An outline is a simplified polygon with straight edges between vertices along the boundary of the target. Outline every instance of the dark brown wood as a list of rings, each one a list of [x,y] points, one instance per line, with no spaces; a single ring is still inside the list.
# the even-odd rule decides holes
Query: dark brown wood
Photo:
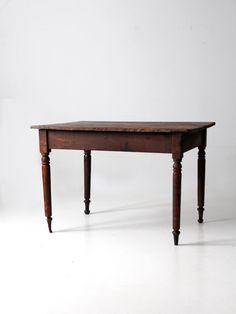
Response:
[[[133,122],[101,121],[76,121],[78,122],[60,123],[44,125],[35,125],[31,128],[40,129],[55,130],[78,131],[113,132],[131,132],[164,133],[183,132],[181,133],[190,132],[194,132],[206,129],[214,125],[216,122],[140,122],[142,121],[137,122],[131,121]]]
[[[131,133],[119,132],[92,132],[85,131],[81,132],[77,131],[72,132],[66,131],[60,131],[48,130],[48,137],[49,145],[51,149],[70,149],[93,150],[118,151],[148,152],[171,153],[172,149],[172,134],[166,133],[167,134],[151,133],[139,133],[135,132]]]
[[[173,229],[174,245],[178,245],[180,230],[180,225],[181,203],[181,190],[182,164],[181,164],[183,156],[183,149],[182,145],[183,137],[181,133],[177,133],[173,135],[172,140],[172,157],[174,162],[173,165],[173,200],[172,198],[173,204],[173,218],[172,216],[173,221],[172,225]]]
[[[198,221],[199,223],[203,223],[204,202],[205,198],[205,163],[206,165],[205,156],[206,153],[205,153],[207,134],[207,130],[204,130],[201,135],[202,135],[202,138],[201,145],[198,146]]]
[[[47,219],[48,227],[50,234],[52,231],[51,227],[52,215],[51,196],[51,184],[50,165],[50,161],[49,154],[45,153],[43,153],[42,156],[42,171],[43,185],[44,197],[44,201],[45,215]]]
[[[182,167],[181,163],[182,159],[179,159],[173,158],[174,162],[173,167],[173,227],[174,245],[178,245],[179,236],[180,232],[180,223],[181,203],[181,171]]]
[[[198,155],[198,212],[199,216],[198,218],[198,222],[201,223],[203,222],[204,202],[205,196],[205,148],[204,146],[200,146],[199,148]]]
[[[86,215],[90,214],[89,206],[90,204],[90,198],[91,180],[91,151],[89,150],[85,150],[84,153],[84,195],[85,211],[84,211]]]
[[[39,134],[40,144],[40,150],[42,158],[41,157],[42,167],[42,178],[43,184],[44,202],[44,206],[45,214],[47,221],[49,232],[52,233],[51,225],[52,219],[52,212],[51,191],[51,181],[50,164],[50,160],[49,156],[50,150],[48,147],[47,135],[47,131],[45,130],[40,130]]]
[[[205,181],[205,158],[206,136],[206,129],[214,125],[214,122],[109,122],[79,121],[81,122],[64,123],[35,126],[31,127],[39,129],[40,141],[40,151],[42,155],[42,167],[45,214],[47,218],[49,230],[51,232],[52,209],[51,204],[51,190],[50,165],[49,154],[52,149],[79,149],[84,150],[84,191],[85,213],[89,214],[91,179],[91,150],[122,151],[167,153],[171,153],[174,162],[173,167],[173,226],[174,244],[178,245],[180,230],[181,192],[181,174],[183,153],[198,146],[199,151],[198,156],[198,202],[199,222],[203,221]]]
[[[197,147],[202,144],[202,140],[203,132],[205,131],[198,131],[200,132],[188,133],[184,133],[182,137],[182,146],[183,152],[189,151],[190,150],[196,147]]]

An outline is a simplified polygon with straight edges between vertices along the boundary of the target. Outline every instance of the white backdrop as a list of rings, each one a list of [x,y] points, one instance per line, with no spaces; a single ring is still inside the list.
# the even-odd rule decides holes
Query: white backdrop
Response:
[[[236,0],[47,0],[0,0],[0,279],[0,312],[6,314],[20,313],[29,314],[112,314],[200,313],[235,314],[235,247],[236,243],[235,222],[236,135],[234,131],[236,96]],[[51,156],[53,203],[53,234],[48,233],[43,211],[41,168],[37,131],[30,129],[30,125],[78,120],[178,121],[216,121],[216,126],[208,130],[205,224],[197,224],[196,183],[197,149],[186,153],[183,160],[183,184],[180,246],[174,246],[171,232],[172,164],[171,155],[118,152],[92,152],[92,191],[91,216],[83,215],[83,151],[52,151]]]
[[[80,1],[40,0],[5,1],[0,0],[0,200],[1,210],[6,213],[12,210],[31,212],[42,209],[40,158],[38,150],[38,136],[35,130],[30,130],[30,125],[34,124],[86,120],[216,121],[216,126],[208,131],[207,168],[207,201],[220,199],[222,205],[234,201],[236,142],[234,130],[236,95],[236,35],[236,2],[232,0],[177,1],[145,0],[120,0]],[[105,207],[109,206],[109,197],[118,202],[150,200],[165,201],[171,205],[171,181],[172,161],[169,155],[116,153],[97,152],[93,154],[92,177],[92,207],[96,206],[96,199],[101,198]],[[76,151],[55,151],[51,154],[54,206],[65,201],[74,200],[83,207],[83,153]],[[186,154],[183,161],[183,200],[190,200],[196,204],[196,150]]]

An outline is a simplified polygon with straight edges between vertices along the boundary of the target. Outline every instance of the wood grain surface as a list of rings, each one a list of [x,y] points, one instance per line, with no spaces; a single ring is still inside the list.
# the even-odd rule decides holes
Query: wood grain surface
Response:
[[[53,130],[76,131],[92,131],[125,132],[148,132],[155,133],[160,132],[167,133],[178,132],[182,132],[186,133],[189,132],[193,132],[208,128],[216,124],[213,122],[131,122],[93,121],[79,121],[77,122],[61,123],[42,125],[34,125],[30,128],[38,129]]]

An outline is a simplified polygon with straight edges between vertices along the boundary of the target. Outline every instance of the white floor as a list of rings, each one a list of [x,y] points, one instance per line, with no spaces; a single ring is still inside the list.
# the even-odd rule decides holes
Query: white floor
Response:
[[[104,199],[91,204],[92,215],[84,216],[82,204],[62,204],[54,210],[53,235],[47,232],[46,223],[40,210],[25,211],[16,216],[17,209],[1,212],[0,227],[1,256],[0,261],[0,313],[7,314],[19,313],[30,314],[98,314],[137,314],[180,313],[203,314],[211,312],[229,314],[236,313],[236,291],[235,287],[236,277],[236,213],[232,202],[223,200],[221,204],[214,204],[214,199],[209,199],[204,224],[197,224],[197,212],[192,202],[183,204],[180,243],[178,247],[174,247],[171,231],[171,215],[170,202],[162,203],[155,201],[126,201],[114,202]]]

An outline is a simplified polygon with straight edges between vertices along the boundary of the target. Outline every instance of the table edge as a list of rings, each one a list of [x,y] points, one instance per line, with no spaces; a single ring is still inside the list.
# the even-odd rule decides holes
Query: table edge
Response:
[[[198,132],[205,129],[209,128],[215,125],[217,123],[215,122],[201,122],[209,125],[202,127],[197,127],[193,129],[184,128],[177,130],[171,130],[167,128],[164,127],[160,130],[152,130],[147,127],[145,128],[134,129],[130,128],[131,129],[124,128],[123,130],[119,127],[106,127],[101,127],[103,128],[95,127],[94,128],[88,127],[77,128],[71,127],[67,127],[65,128],[61,127],[58,123],[58,127],[57,128],[56,124],[40,125],[33,125],[29,128],[33,129],[53,131],[67,131],[71,132],[75,131],[80,132],[117,132],[138,133],[187,133]]]

